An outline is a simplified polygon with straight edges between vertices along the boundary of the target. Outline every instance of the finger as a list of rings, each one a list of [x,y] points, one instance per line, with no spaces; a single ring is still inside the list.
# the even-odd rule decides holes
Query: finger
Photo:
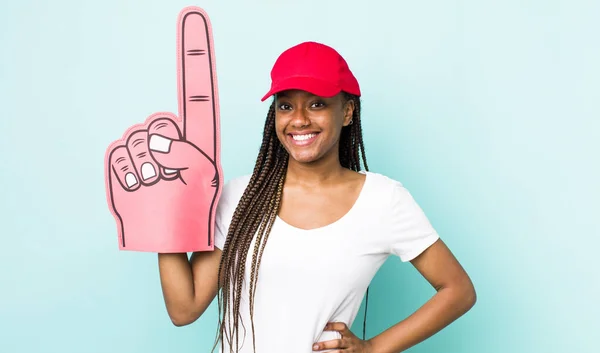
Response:
[[[313,346],[313,351],[316,351],[328,349],[336,349],[347,348],[346,342],[344,339],[340,338],[340,339],[331,340],[315,343]]]
[[[154,133],[172,140],[179,140],[182,138],[181,133],[175,121],[175,117],[171,116],[167,114],[157,114],[157,117],[150,124],[148,128],[148,133],[151,137]],[[162,166],[159,166],[160,171],[161,175],[164,179],[173,179],[178,177],[178,170],[166,168]]]
[[[207,154],[212,161],[217,160],[218,106],[217,87],[212,30],[208,16],[202,9],[195,7],[188,7],[180,15],[178,29],[178,72],[180,115],[183,120],[183,133],[184,139],[191,142]]]
[[[342,322],[330,322],[325,326],[325,330],[327,331],[331,331],[346,332],[348,331],[348,328],[346,324]]]
[[[153,159],[149,152],[148,145],[148,132],[145,130],[138,130],[131,133],[127,140],[127,147],[129,154],[141,183],[145,185],[151,185],[158,181],[160,177],[158,166],[156,162]]]
[[[155,133],[150,136],[150,141],[149,145],[152,156],[161,167],[174,170],[184,170],[188,169],[199,170],[205,165],[202,163],[211,163],[197,147],[186,141],[180,140],[174,140],[164,136]]]
[[[128,191],[132,191],[137,190],[140,186],[139,177],[135,167],[125,146],[117,146],[110,152],[109,163],[111,171],[111,180],[117,180],[118,184],[120,184],[122,188]],[[112,182],[112,187],[116,186],[116,182]]]

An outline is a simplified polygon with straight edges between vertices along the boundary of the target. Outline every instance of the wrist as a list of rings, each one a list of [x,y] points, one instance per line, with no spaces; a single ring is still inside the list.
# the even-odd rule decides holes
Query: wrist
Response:
[[[375,353],[374,349],[373,348],[373,343],[371,339],[369,339],[364,341],[365,345],[365,353]]]

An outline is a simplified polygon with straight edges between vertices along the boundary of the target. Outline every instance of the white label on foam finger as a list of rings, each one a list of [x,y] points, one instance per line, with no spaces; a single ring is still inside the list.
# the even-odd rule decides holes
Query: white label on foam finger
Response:
[[[151,150],[165,153],[169,152],[171,143],[171,140],[159,135],[152,135],[150,138],[149,147]]]

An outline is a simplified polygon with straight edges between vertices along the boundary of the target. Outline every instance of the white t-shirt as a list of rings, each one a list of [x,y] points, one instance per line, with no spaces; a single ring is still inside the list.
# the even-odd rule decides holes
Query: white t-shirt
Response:
[[[344,322],[351,328],[367,288],[380,267],[391,254],[399,256],[402,261],[410,261],[435,242],[439,237],[422,210],[401,183],[378,173],[364,172],[367,178],[357,200],[349,212],[336,222],[317,229],[305,230],[294,227],[277,218],[272,228],[261,261],[255,299],[254,323],[257,353],[310,353],[315,342],[339,338],[338,332],[322,331],[328,321]],[[233,213],[251,177],[243,176],[231,180],[224,185],[216,216],[215,246],[222,250]],[[247,257],[245,285],[240,306],[242,324],[239,325],[240,353],[253,353],[252,331],[248,303],[249,272],[252,254]],[[225,337],[225,352],[230,352]]]

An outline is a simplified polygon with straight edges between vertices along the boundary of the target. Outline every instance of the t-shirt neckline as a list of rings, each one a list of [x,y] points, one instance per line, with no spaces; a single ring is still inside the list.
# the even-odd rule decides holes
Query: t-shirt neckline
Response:
[[[292,230],[296,232],[307,234],[308,233],[317,233],[329,230],[343,223],[355,213],[356,209],[360,208],[361,203],[364,198],[364,194],[367,193],[367,188],[371,178],[371,173],[367,171],[357,171],[362,174],[365,174],[365,180],[357,198],[352,206],[343,216],[336,220],[326,225],[317,228],[307,229],[299,228],[288,223],[281,218],[280,218],[278,214],[276,216],[276,220],[287,228]]]

